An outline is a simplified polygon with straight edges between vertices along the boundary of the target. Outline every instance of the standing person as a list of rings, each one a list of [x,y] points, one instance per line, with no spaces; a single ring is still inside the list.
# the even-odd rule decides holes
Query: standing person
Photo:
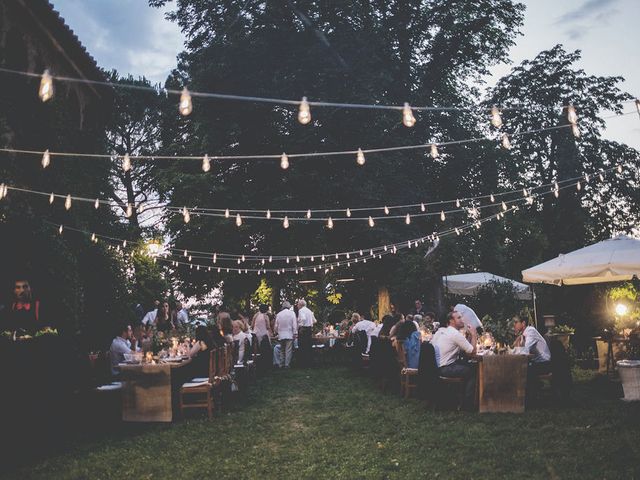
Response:
[[[376,329],[376,324],[369,320],[362,318],[359,314],[354,312],[352,315],[351,320],[353,324],[351,331],[354,334],[360,331],[364,331],[367,336],[367,347],[364,353],[368,354],[370,350],[371,346],[371,337],[373,333]]]
[[[278,336],[278,340],[280,345],[280,368],[289,368],[293,349],[293,342],[297,337],[297,323],[295,314],[291,309],[290,302],[284,301],[282,305],[282,310],[277,314],[275,322],[275,332]]]
[[[474,310],[467,306],[463,304],[458,304],[453,307],[453,311],[457,311],[461,316],[462,320],[467,327],[475,332],[481,336],[483,330],[483,326],[480,320]]]
[[[419,315],[422,317],[424,317],[426,313],[424,309],[422,301],[420,299],[416,299],[414,303],[415,309],[410,313],[414,315]]]
[[[152,325],[156,327],[159,331],[165,331],[169,330],[172,325],[170,317],[170,313],[169,304],[167,301],[163,301],[158,306],[157,310],[149,312],[146,314],[142,322],[143,324],[148,325]]]
[[[313,313],[307,306],[305,299],[301,299],[297,301],[298,308],[298,312],[297,316],[299,329],[298,333],[299,337],[299,351],[301,359],[301,364],[305,366],[310,366],[312,358],[312,333],[313,325],[317,322]]]
[[[266,336],[267,342],[272,335],[272,332],[269,318],[267,314],[268,308],[267,304],[261,304],[259,307],[259,311],[255,314],[252,320],[251,327],[252,330],[255,334],[259,345],[261,345]]]
[[[111,371],[114,376],[119,374],[118,364],[125,362],[125,354],[135,352],[137,341],[133,334],[131,326],[128,324],[123,324],[118,335],[114,338],[110,347],[109,354],[111,366]]]
[[[465,382],[465,391],[464,408],[471,411],[475,402],[476,371],[465,361],[459,359],[460,354],[463,353],[468,356],[475,354],[476,348],[476,340],[475,331],[472,331],[472,343],[469,343],[460,331],[464,327],[464,323],[459,312],[454,310],[447,315],[448,326],[432,338],[432,343],[436,351],[436,359],[438,366],[440,376],[447,377],[463,378]]]
[[[233,327],[231,317],[229,313],[225,311],[220,311],[218,315],[218,319],[217,321],[218,327],[222,335],[227,343],[233,343],[232,335],[233,337]]]
[[[19,278],[14,281],[13,300],[2,329],[5,330],[33,335],[40,329],[45,326],[41,319],[40,304],[40,300],[34,300],[29,280],[23,278]]]
[[[181,301],[176,301],[175,305],[176,311],[176,316],[174,324],[176,328],[180,326],[185,326],[189,324],[189,318],[188,311],[183,305]]]

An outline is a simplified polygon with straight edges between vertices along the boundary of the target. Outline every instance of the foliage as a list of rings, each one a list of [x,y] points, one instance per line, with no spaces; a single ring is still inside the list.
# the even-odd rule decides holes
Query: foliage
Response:
[[[513,329],[513,325],[511,317],[501,318],[497,316],[495,321],[491,315],[485,315],[482,319],[482,323],[486,331],[491,333],[496,341],[503,344],[508,345],[512,344],[515,339],[515,335]]]
[[[614,326],[616,332],[621,332],[625,329],[633,329],[638,327],[638,322],[640,319],[640,293],[636,285],[631,282],[626,282],[620,285],[610,288],[607,293],[608,299],[613,306],[612,310],[615,312],[615,306],[619,303],[625,305],[628,309],[627,313],[623,315],[616,314]]]
[[[486,478],[634,478],[638,476],[640,405],[625,402],[591,371],[574,370],[573,402],[569,408],[558,408],[548,404],[515,416],[426,410],[423,402],[381,392],[367,376],[357,376],[344,367],[277,371],[253,383],[244,400],[228,405],[232,408],[212,421],[197,413],[171,425],[133,425],[121,422],[106,423],[107,412],[90,416],[92,422],[76,422],[60,432],[68,433],[84,425],[87,431],[71,444],[58,442],[54,451],[48,443],[44,455],[34,458],[33,448],[27,449],[28,463],[20,469],[12,469],[5,463],[3,477],[16,479],[85,478],[297,478],[329,479],[346,478],[398,479],[431,477],[453,479]],[[453,444],[473,450],[473,461],[458,461],[444,445]],[[518,461],[504,451],[507,445],[522,445],[524,435],[533,425],[539,434],[526,437],[527,448],[519,448]],[[123,458],[154,459],[146,462],[121,462]],[[287,415],[273,415],[282,409],[285,400]],[[167,445],[182,446],[167,451]]]
[[[575,329],[569,326],[561,324],[551,327],[548,331],[548,333],[553,335],[556,334],[564,335],[565,334],[569,334],[571,335],[575,333]]]
[[[258,287],[254,293],[252,297],[252,303],[254,307],[255,307],[261,304],[270,304],[272,300],[273,296],[273,288],[269,286],[265,278],[262,278]]]

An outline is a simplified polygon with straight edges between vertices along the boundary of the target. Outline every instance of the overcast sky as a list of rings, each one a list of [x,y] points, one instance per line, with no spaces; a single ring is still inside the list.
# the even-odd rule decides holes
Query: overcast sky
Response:
[[[539,52],[560,43],[570,50],[581,49],[583,53],[582,66],[588,74],[605,75],[622,75],[626,80],[622,87],[633,95],[640,98],[640,65],[638,20],[640,16],[640,0],[525,0],[527,8],[523,33],[510,53],[511,60],[516,64],[533,57]],[[143,75],[154,81],[162,83],[176,62],[176,56],[182,48],[182,36],[177,26],[165,20],[163,11],[148,7],[146,0],[50,0],[102,68],[115,68],[123,74]],[[626,143],[640,149],[640,118],[630,115],[609,120],[606,136]],[[495,78],[509,72],[509,66],[501,66],[494,69]],[[630,104],[628,110],[634,109]]]

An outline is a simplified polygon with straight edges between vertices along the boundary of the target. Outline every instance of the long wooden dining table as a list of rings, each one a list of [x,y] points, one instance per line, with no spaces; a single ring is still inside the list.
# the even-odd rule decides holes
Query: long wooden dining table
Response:
[[[130,422],[171,422],[173,418],[173,410],[174,400],[172,396],[176,389],[176,378],[179,371],[191,362],[191,359],[185,359],[179,362],[128,364],[124,363],[119,365],[123,384],[122,393],[122,420]]]
[[[521,413],[525,411],[525,398],[529,355],[504,354],[502,355],[480,355],[476,357],[478,364],[477,387],[477,394],[478,412],[483,413]]]

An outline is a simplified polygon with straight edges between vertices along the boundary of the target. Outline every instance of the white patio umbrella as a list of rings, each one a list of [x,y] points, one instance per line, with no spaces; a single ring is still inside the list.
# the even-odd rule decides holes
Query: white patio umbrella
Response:
[[[599,242],[566,254],[562,254],[551,260],[522,271],[523,281],[529,283],[542,283],[556,285],[577,285],[631,280],[634,276],[640,278],[640,240],[626,235],[620,235],[615,238]]]
[[[509,283],[514,286],[516,298],[523,300],[532,300],[532,292],[530,287],[522,283],[503,277],[486,272],[477,272],[472,273],[444,276],[442,278],[447,290],[451,293],[468,296],[475,296],[477,292],[480,288],[493,282],[504,282]]]

